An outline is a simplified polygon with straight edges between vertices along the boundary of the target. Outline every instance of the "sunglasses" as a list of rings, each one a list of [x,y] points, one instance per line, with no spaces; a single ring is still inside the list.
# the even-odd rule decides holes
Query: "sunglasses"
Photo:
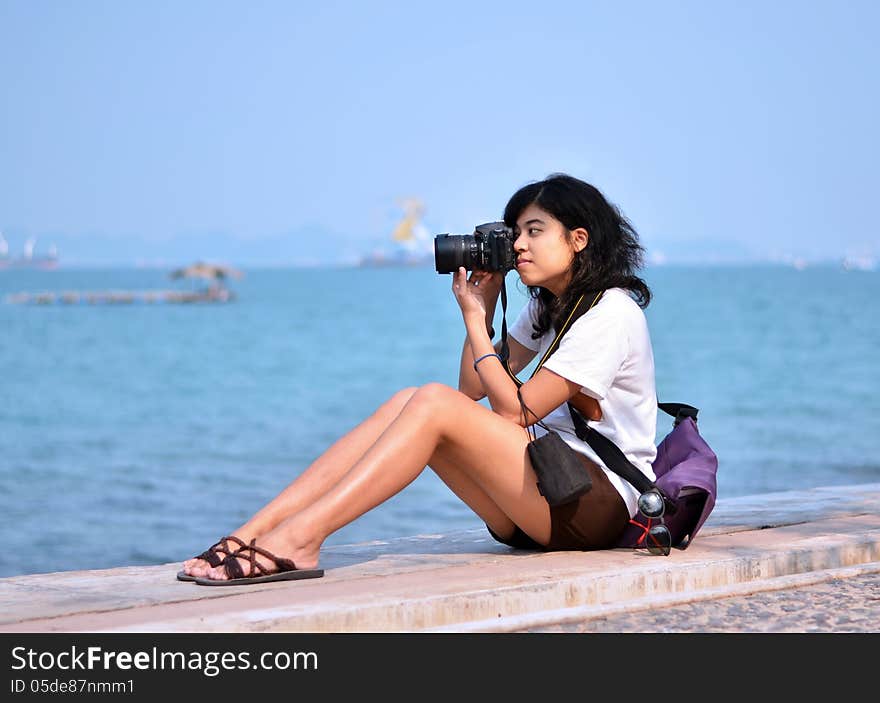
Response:
[[[667,556],[671,553],[672,541],[671,534],[664,521],[664,517],[666,510],[666,503],[661,494],[655,490],[651,490],[642,494],[638,500],[638,512],[648,520],[645,525],[633,520],[629,522],[642,529],[643,533],[637,542],[637,546],[645,546],[650,554]],[[658,524],[651,524],[655,520],[659,520]]]

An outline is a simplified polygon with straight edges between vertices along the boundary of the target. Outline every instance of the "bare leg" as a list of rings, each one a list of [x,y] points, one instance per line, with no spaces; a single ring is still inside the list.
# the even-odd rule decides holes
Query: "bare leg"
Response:
[[[485,520],[509,533],[514,523],[542,545],[550,540],[550,515],[548,505],[537,489],[535,475],[527,455],[528,435],[522,427],[501,417],[458,391],[440,384],[428,384],[417,391],[387,429],[339,481],[318,499],[278,524],[258,540],[258,545],[278,555],[291,559],[301,568],[314,568],[318,563],[320,548],[327,536],[402,490],[429,464]],[[209,578],[226,578],[225,571],[221,567],[208,571]],[[270,571],[276,567],[261,556],[256,559]],[[248,565],[241,559],[243,570],[248,574]]]
[[[303,509],[330,489],[373,444],[398,415],[418,388],[410,387],[397,392],[369,417],[338,440],[273,499],[250,518],[245,524],[230,533],[246,542],[267,532],[287,517]],[[188,559],[183,566],[184,572],[194,576],[204,576],[211,567],[206,561],[199,559]],[[230,543],[231,548],[238,548],[234,543]]]

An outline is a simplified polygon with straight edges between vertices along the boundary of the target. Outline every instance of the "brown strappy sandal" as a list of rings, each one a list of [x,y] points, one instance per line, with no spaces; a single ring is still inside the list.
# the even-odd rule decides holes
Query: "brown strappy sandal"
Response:
[[[276,556],[264,548],[256,546],[254,537],[250,543],[233,554],[227,555],[222,562],[228,579],[218,579],[196,578],[194,582],[200,585],[220,586],[241,585],[273,581],[305,579],[323,577],[324,569],[298,569],[292,560]],[[255,560],[258,553],[271,560],[278,567],[277,571],[269,571],[262,565]],[[244,573],[237,558],[246,558],[249,563],[248,574]]]
[[[244,541],[233,535],[229,535],[222,538],[204,552],[192,558],[202,559],[208,562],[211,567],[216,567],[223,563],[224,557],[237,551],[230,548],[228,544],[230,540],[238,544],[238,549],[248,546]],[[191,576],[182,570],[177,573],[177,579],[183,581],[195,581],[197,577]],[[220,554],[224,554],[221,558]]]

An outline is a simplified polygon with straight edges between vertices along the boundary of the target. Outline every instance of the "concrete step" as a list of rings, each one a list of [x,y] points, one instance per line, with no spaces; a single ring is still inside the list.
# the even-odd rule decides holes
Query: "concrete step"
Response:
[[[175,580],[180,564],[35,574],[0,579],[0,632],[304,632],[501,631],[588,617],[612,610],[629,610],[786,586],[875,569],[880,561],[880,484],[832,487],[720,500],[694,544],[665,558],[625,549],[584,552],[537,553],[513,550],[492,540],[485,530],[476,529],[325,548],[322,557],[325,578],[229,587],[206,587]]]

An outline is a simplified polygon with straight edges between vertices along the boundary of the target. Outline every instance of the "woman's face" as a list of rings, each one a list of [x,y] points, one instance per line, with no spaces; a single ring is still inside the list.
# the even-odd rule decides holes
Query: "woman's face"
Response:
[[[571,231],[572,242],[566,237],[567,231],[562,223],[535,204],[530,204],[522,212],[516,223],[514,249],[517,255],[516,268],[523,283],[529,286],[540,286],[546,288],[558,298],[570,281],[570,269],[574,254],[586,246],[588,239],[586,230],[581,228]]]

